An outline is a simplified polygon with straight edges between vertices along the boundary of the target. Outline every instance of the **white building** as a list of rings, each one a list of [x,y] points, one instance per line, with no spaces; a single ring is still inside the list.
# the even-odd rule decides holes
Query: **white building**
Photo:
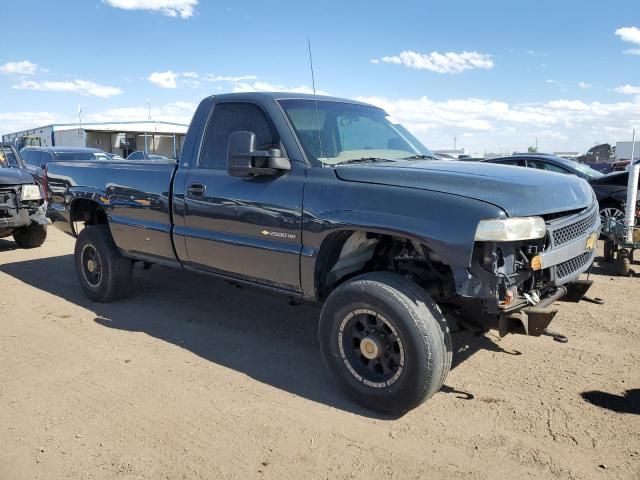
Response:
[[[632,148],[633,142],[629,141],[624,142],[616,142],[615,153],[616,161],[627,161],[631,160]],[[635,141],[635,148],[634,159],[640,158],[640,141]]]
[[[457,159],[461,156],[465,157],[469,155],[469,154],[466,148],[462,148],[458,149],[444,149],[432,150],[433,153],[438,155],[442,155],[449,156],[453,158]]]
[[[181,150],[184,140],[188,125],[159,121],[142,121],[140,122],[120,122],[61,124],[49,125],[4,135],[3,142],[10,142],[21,148],[27,145],[38,146],[57,146],[98,148],[106,152],[118,154],[125,158],[134,151],[145,151],[150,154],[156,154],[171,158],[177,158]]]

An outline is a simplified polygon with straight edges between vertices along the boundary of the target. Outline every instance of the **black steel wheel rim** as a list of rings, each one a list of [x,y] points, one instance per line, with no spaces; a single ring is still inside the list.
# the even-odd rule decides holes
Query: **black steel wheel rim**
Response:
[[[96,249],[91,245],[85,245],[82,251],[81,260],[83,274],[87,283],[93,287],[97,287],[100,283],[102,276],[102,267],[99,255]]]
[[[396,329],[383,315],[368,309],[359,309],[353,311],[346,316],[341,323],[338,335],[340,353],[345,366],[354,377],[366,385],[375,388],[385,388],[396,382],[402,373],[405,363],[405,349]]]

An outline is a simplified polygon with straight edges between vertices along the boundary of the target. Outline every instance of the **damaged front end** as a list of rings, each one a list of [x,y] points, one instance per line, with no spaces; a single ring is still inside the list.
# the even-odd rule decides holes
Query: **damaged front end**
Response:
[[[461,296],[460,305],[463,316],[484,328],[498,329],[500,334],[515,333],[538,336],[543,333],[558,312],[557,308],[552,306],[556,300],[579,302],[590,287],[592,282],[578,280],[580,275],[589,269],[595,256],[595,248],[600,229],[600,220],[596,202],[582,210],[537,217],[544,222],[544,228],[537,219],[538,230],[534,232],[537,238],[507,241],[476,239],[471,267],[463,271],[454,272],[458,292]]]
[[[28,226],[32,223],[37,223],[41,225],[46,225],[47,223],[45,207],[41,192],[38,199],[35,195],[25,195],[25,187],[33,189],[34,186],[40,190],[36,185],[24,185],[6,186],[2,185],[0,188],[0,238],[12,235],[17,230]]]

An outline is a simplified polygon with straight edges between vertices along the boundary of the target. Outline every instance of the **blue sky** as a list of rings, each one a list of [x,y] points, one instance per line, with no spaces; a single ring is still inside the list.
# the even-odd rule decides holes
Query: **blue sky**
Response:
[[[452,148],[454,135],[458,144],[474,151],[523,150],[537,139],[543,150],[585,150],[596,142],[612,142],[629,139],[633,125],[640,128],[640,10],[636,0],[612,1],[426,1],[366,2],[362,1],[278,2],[199,0],[63,0],[59,1],[3,0],[4,12],[10,12],[0,32],[3,47],[0,57],[0,133],[53,122],[74,121],[79,104],[85,121],[145,119],[149,98],[153,118],[187,122],[198,101],[206,95],[239,90],[309,90],[310,84],[306,39],[311,37],[318,89],[334,95],[367,100],[382,106],[432,148]]]

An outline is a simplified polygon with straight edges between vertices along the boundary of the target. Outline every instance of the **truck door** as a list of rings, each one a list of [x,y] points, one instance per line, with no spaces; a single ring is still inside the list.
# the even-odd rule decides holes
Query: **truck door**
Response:
[[[256,149],[282,148],[278,133],[266,113],[257,104],[241,102],[218,103],[214,108],[205,130],[197,164],[188,169],[179,169],[175,182],[177,195],[180,188],[184,188],[184,227],[176,225],[174,233],[177,237],[183,236],[188,258],[189,266],[293,291],[300,292],[299,256],[301,251],[301,227],[303,190],[305,174],[304,164],[292,162],[292,170],[275,176],[233,177],[227,171],[227,148],[230,134],[235,131],[250,131],[256,133]]]

